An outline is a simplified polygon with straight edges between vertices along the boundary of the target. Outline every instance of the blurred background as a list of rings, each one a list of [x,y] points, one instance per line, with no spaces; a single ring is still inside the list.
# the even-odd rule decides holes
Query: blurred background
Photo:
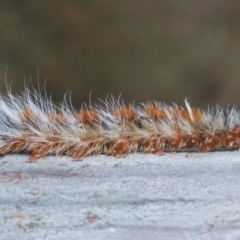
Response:
[[[91,91],[91,101],[95,102],[111,94],[118,97],[120,93],[125,102],[145,102],[149,100],[156,100],[170,104],[174,102],[183,106],[185,97],[194,105],[203,107],[219,105],[224,106],[235,104],[240,105],[240,1],[230,0],[205,0],[199,1],[183,0],[179,1],[171,0],[100,0],[71,0],[67,1],[55,0],[21,0],[14,0],[10,1],[2,0],[0,6],[0,90],[2,94],[6,91],[5,80],[12,85],[13,92],[23,90],[24,80],[33,82],[34,87],[47,81],[46,88],[54,100],[60,102],[66,92],[71,91],[73,104],[77,109],[84,102],[89,102],[89,96]]]

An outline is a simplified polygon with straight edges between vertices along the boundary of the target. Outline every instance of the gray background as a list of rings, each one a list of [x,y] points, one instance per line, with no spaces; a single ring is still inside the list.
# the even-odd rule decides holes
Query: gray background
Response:
[[[46,0],[40,1],[25,0],[21,1],[0,1],[0,92],[5,92],[4,76],[15,90],[23,89],[24,79],[29,80],[36,86],[38,80],[42,85],[47,78],[47,90],[52,96],[55,101],[61,101],[64,93],[72,91],[73,102],[75,107],[79,107],[84,102],[88,102],[90,91],[93,103],[99,98],[104,99],[109,93],[117,97],[120,93],[126,102],[144,102],[148,100],[164,101],[169,104],[174,102],[182,105],[186,96],[193,105],[206,108],[208,104],[225,106],[235,104],[240,105],[239,93],[240,85],[240,2],[232,0],[227,1],[221,0],[195,1],[184,0],[180,1],[166,0],[161,1],[155,0],[104,0],[100,1],[92,0],[80,1],[76,0],[64,1],[55,0],[51,1]]]

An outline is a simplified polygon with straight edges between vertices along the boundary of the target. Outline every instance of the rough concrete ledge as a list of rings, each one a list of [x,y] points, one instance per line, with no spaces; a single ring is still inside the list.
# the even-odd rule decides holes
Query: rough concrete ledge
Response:
[[[131,154],[125,158],[117,159],[105,156],[89,157],[80,162],[72,162],[70,158],[64,157],[47,157],[34,164],[26,163],[27,155],[9,155],[0,159],[0,239],[156,239],[239,239],[240,232],[240,151],[233,152],[189,153],[168,153],[163,156],[158,156],[139,154]]]

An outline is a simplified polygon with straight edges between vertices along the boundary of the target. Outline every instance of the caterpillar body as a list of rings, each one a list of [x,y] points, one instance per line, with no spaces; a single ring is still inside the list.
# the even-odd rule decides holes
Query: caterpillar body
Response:
[[[65,100],[59,105],[53,103],[50,98],[36,90],[31,91],[27,88],[21,95],[13,95],[9,89],[7,96],[0,96],[0,154],[4,155],[12,153],[25,153],[29,154],[29,161],[34,162],[47,155],[64,155],[69,156],[74,160],[81,160],[85,156],[103,154],[118,157],[122,157],[127,154],[137,152],[161,155],[165,152],[180,151],[195,151],[204,152],[222,149],[231,150],[238,149],[240,144],[240,113],[235,107],[231,108],[223,109],[219,107],[205,111],[199,108],[192,108],[189,103],[185,100],[185,107],[180,107],[174,104],[170,106],[157,102],[150,102],[141,105],[129,104],[127,105],[113,98],[104,102],[104,106],[96,105],[83,105],[80,110],[74,110],[69,103]]]

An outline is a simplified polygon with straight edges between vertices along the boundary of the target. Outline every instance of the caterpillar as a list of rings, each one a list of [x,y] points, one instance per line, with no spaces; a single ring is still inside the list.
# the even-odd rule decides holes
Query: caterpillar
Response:
[[[184,108],[174,104],[170,106],[159,102],[150,102],[138,105],[132,104],[125,104],[119,99],[111,97],[105,101],[103,105],[90,105],[83,104],[79,110],[73,109],[71,102],[64,99],[61,104],[54,104],[51,99],[38,90],[26,88],[20,95],[13,95],[9,89],[6,96],[0,96],[0,154],[23,153],[29,154],[29,162],[34,162],[47,155],[68,156],[77,161],[82,159],[86,156],[103,154],[118,157],[123,157],[128,154],[137,152],[161,155],[167,152],[192,151],[205,152],[222,149],[229,150],[239,149],[240,139],[240,113],[235,107],[223,109],[218,106],[205,111],[199,108],[192,108],[186,99]]]

